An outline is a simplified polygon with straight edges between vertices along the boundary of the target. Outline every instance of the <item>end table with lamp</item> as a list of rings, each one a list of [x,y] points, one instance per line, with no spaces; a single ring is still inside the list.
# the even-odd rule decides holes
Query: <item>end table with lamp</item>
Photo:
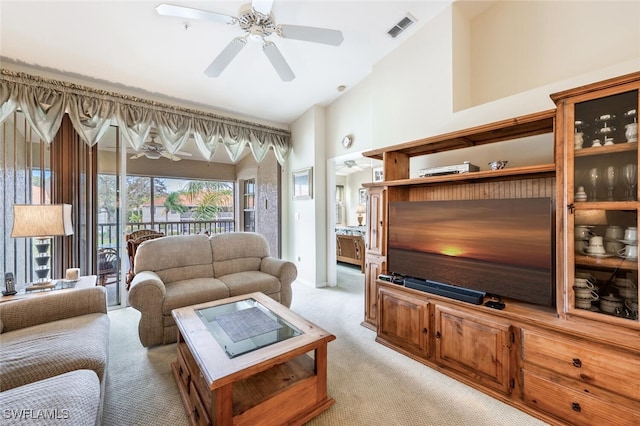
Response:
[[[49,250],[51,243],[51,238],[55,236],[68,236],[73,234],[73,227],[71,219],[72,206],[68,204],[14,204],[13,209],[13,226],[11,238],[35,238],[35,245],[37,252],[34,257],[36,265],[34,271],[38,280],[28,288],[34,290],[53,288],[54,284],[48,279],[50,270],[49,262],[50,258]]]

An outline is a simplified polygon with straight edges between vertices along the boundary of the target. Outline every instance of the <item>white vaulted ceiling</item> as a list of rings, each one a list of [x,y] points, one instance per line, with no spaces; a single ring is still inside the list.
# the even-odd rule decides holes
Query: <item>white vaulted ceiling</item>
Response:
[[[150,94],[157,99],[234,114],[271,123],[288,125],[313,105],[326,106],[340,96],[337,86],[344,85],[347,91],[370,73],[374,64],[408,38],[452,1],[316,1],[274,0],[272,10],[276,23],[330,28],[342,31],[345,41],[338,47],[270,36],[297,76],[292,82],[283,82],[262,52],[261,43],[250,41],[218,78],[207,77],[204,72],[211,62],[232,39],[243,34],[239,27],[216,22],[161,16],[154,8],[162,2],[237,16],[241,6],[251,1],[183,1],[179,0],[133,1],[60,1],[0,0],[0,55],[3,65],[32,67],[106,85],[113,85],[141,95]],[[391,38],[386,32],[410,13],[417,21],[397,38]]]

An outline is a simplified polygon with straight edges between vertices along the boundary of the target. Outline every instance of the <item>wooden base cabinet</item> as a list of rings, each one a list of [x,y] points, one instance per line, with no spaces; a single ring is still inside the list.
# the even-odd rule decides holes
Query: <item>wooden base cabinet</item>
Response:
[[[386,345],[391,346],[405,353],[409,353],[421,357],[428,358],[430,353],[429,336],[429,303],[426,299],[408,295],[399,289],[395,289],[391,287],[381,287],[378,292],[379,318],[377,337],[377,341]]]
[[[515,385],[515,380],[511,373],[511,344],[514,340],[514,334],[510,324],[497,320],[481,317],[476,313],[463,311],[458,308],[435,303],[434,307],[435,313],[435,362],[441,365],[464,374],[475,382],[503,393],[508,394]]]
[[[383,282],[378,282],[378,293],[379,315],[376,341],[391,347],[418,360],[429,364],[434,363],[450,371],[458,372],[473,382],[506,395],[510,393],[515,384],[512,345],[514,334],[511,324],[479,315],[471,311],[465,311],[456,306],[450,306],[438,300],[431,299],[430,295]]]

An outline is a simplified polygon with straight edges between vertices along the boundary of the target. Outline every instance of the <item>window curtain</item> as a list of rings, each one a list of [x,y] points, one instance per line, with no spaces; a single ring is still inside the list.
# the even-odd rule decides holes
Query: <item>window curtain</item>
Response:
[[[141,150],[153,126],[158,130],[158,137],[169,153],[174,154],[193,136],[200,151],[206,160],[210,161],[220,145],[224,146],[232,161],[236,161],[248,144],[257,162],[261,162],[271,148],[274,152],[277,160],[282,166],[291,150],[290,132],[285,130],[159,103],[91,88],[2,69],[0,73],[0,124],[16,109],[22,110],[30,126],[42,140],[51,143],[60,127],[63,115],[67,113],[75,130],[86,144],[93,146],[98,142],[113,121],[119,126],[127,141],[135,150]]]

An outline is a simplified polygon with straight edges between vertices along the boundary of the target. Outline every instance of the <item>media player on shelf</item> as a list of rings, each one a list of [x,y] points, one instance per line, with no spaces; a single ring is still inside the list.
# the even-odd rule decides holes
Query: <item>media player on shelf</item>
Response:
[[[480,170],[478,166],[474,165],[467,161],[466,161],[461,164],[445,166],[429,168],[419,169],[419,177],[426,177],[443,175],[456,174],[466,173],[471,172],[475,172]]]

